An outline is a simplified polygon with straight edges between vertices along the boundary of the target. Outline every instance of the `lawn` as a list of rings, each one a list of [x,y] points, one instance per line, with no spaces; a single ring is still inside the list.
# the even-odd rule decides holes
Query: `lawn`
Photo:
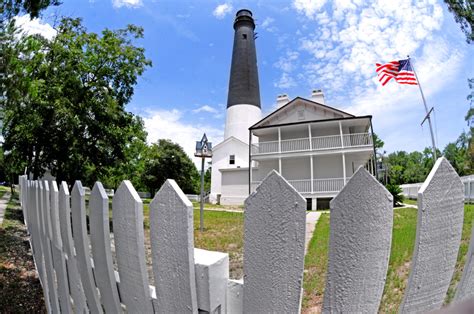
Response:
[[[396,313],[401,302],[408,277],[410,268],[416,234],[416,230],[417,210],[413,208],[396,208],[394,211],[394,221],[391,256],[389,262],[389,269],[379,312],[384,313]],[[325,275],[327,267],[327,263],[329,239],[329,214],[323,214],[318,222],[305,259],[304,293],[303,304],[303,312],[309,313],[310,312],[320,311],[325,285]],[[448,304],[454,295],[455,288],[461,277],[466,258],[474,215],[474,205],[465,205],[465,213],[462,237],[456,268],[445,302]]]
[[[244,216],[242,212],[231,212],[221,211],[226,209],[237,210],[242,209],[242,207],[228,207],[219,205],[205,204],[204,217],[204,230],[201,234],[199,230],[199,203],[193,203],[194,211],[194,243],[196,248],[229,253],[230,278],[234,279],[238,279],[242,278],[243,274],[242,270],[243,266],[243,228]],[[144,203],[144,216],[145,236],[146,246],[149,247],[149,205]]]

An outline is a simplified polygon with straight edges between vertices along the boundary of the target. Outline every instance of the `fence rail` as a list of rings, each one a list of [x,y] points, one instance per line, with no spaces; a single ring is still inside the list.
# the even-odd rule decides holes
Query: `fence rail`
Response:
[[[94,184],[87,207],[83,186],[77,180],[70,194],[67,184],[44,181],[30,181],[24,176],[20,177],[20,198],[36,267],[43,289],[48,313],[107,312],[228,313],[298,313],[301,309],[306,207],[305,199],[278,172],[272,171],[245,201],[244,240],[244,280],[229,280],[228,254],[194,249],[193,206],[173,180],[167,180],[150,204],[150,227],[153,287],[149,285],[145,257],[142,201],[128,180],[122,183],[112,199],[114,239],[117,263],[112,258],[108,196],[100,183]],[[392,195],[361,166],[331,203],[329,256],[322,312],[377,312],[380,303],[387,274],[393,224]],[[418,224],[412,266],[400,312],[424,312],[440,308],[455,270],[464,217],[463,186],[454,170],[445,158],[439,158],[419,193]],[[474,298],[474,239],[471,238],[467,260],[455,296],[455,302]]]

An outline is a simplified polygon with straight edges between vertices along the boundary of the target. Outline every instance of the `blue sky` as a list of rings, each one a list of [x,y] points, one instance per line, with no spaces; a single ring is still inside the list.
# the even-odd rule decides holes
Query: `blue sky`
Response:
[[[464,117],[469,107],[467,77],[474,77],[474,46],[465,43],[465,37],[442,1],[348,0],[231,1],[111,0],[65,0],[60,7],[47,9],[41,20],[29,21],[24,17],[18,20],[25,30],[53,36],[55,16],[62,15],[82,18],[88,31],[99,32],[105,28],[117,29],[129,24],[141,25],[145,30],[145,38],[135,43],[146,48],[146,56],[154,63],[140,79],[128,109],[144,118],[150,143],[164,137],[179,142],[191,156],[196,141],[206,132],[210,141],[216,144],[222,140],[233,39],[233,19],[237,9],[246,8],[252,10],[257,24],[257,52],[263,114],[273,111],[277,94],[286,93],[292,98],[299,96],[309,98],[312,89],[323,89],[327,104],[357,115],[373,114],[374,131],[385,141],[386,152],[421,150],[430,144],[428,125],[420,126],[424,111],[418,87],[391,83],[383,87],[377,81],[374,64],[405,58],[408,53],[412,58],[429,106],[434,106],[437,143],[441,149],[449,142],[455,141],[463,129],[467,129]]]

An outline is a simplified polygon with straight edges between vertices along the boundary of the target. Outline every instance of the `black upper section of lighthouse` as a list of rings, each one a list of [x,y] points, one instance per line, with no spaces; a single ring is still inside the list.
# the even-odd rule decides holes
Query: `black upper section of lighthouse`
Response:
[[[233,27],[235,31],[233,48],[231,69],[228,94],[227,107],[228,108],[234,105],[247,104],[261,107],[257,64],[254,32],[255,26],[251,10],[243,9],[237,12]]]

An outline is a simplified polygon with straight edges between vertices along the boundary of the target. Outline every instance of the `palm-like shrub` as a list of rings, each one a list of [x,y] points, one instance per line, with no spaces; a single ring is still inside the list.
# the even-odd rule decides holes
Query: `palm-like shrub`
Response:
[[[386,185],[387,190],[392,194],[393,198],[393,203],[394,207],[402,205],[404,198],[401,187],[398,185],[389,183],[389,184]]]

